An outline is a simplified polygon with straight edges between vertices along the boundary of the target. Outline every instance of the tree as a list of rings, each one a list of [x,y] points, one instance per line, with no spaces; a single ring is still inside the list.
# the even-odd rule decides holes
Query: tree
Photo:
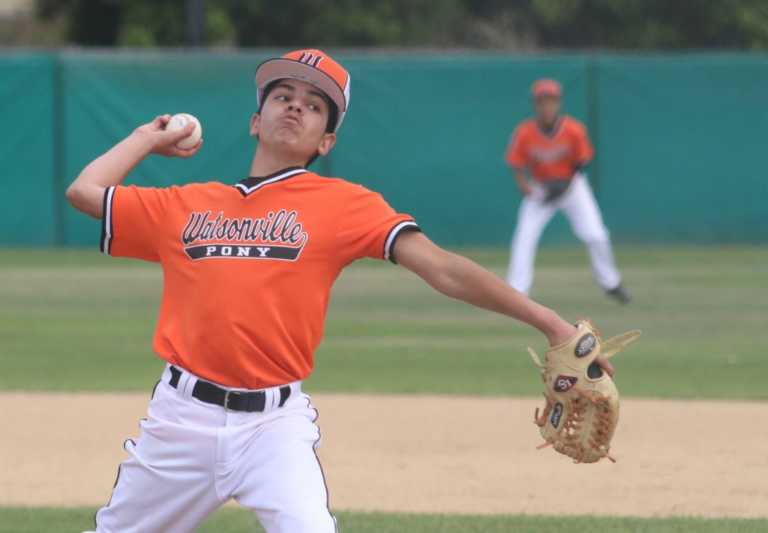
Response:
[[[728,48],[768,48],[768,3],[763,0],[520,0],[510,2],[495,0],[468,0],[468,6],[473,15],[481,19],[495,17],[504,12],[512,13],[521,26],[530,28],[539,46],[560,48],[679,49]]]
[[[185,0],[164,0],[160,2],[149,0],[133,0],[129,2],[116,0],[38,0],[38,13],[45,18],[64,16],[68,22],[67,36],[71,43],[86,46],[129,46],[142,47],[165,46],[183,46],[186,41]],[[235,31],[230,15],[225,9],[224,2],[208,2],[206,8],[205,45],[235,44]]]
[[[703,48],[768,49],[768,2],[762,0],[350,0],[206,0],[205,45],[228,44],[239,46],[377,46],[382,47],[405,46],[504,48],[532,47],[537,48],[696,49]],[[186,33],[185,0],[38,0],[38,11],[44,17],[64,16],[68,22],[69,42],[87,46],[184,46]]]

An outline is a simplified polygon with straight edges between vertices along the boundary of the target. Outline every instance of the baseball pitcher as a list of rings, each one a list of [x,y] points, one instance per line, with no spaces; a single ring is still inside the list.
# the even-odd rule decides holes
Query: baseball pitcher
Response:
[[[513,134],[506,153],[506,162],[513,169],[518,186],[524,197],[519,209],[517,225],[513,236],[507,281],[512,287],[527,295],[532,287],[536,250],[541,233],[558,210],[563,211],[576,235],[587,247],[590,255],[593,275],[598,285],[611,297],[624,304],[629,303],[630,295],[624,287],[615,263],[608,232],[603,222],[600,211],[584,172],[594,153],[584,125],[570,116],[560,114],[562,90],[559,82],[543,78],[534,83],[532,91],[536,116],[519,124]],[[526,177],[526,170],[530,174],[531,182]]]
[[[121,464],[110,501],[95,514],[96,530],[101,533],[190,532],[218,507],[232,498],[253,512],[269,533],[332,533],[337,526],[328,504],[328,492],[316,453],[320,437],[316,411],[301,384],[313,371],[315,351],[321,340],[331,286],[346,266],[364,256],[401,264],[443,294],[511,317],[539,330],[551,345],[569,346],[584,333],[546,307],[532,301],[468,259],[443,250],[428,239],[411,216],[396,212],[380,195],[343,179],[320,176],[306,168],[315,158],[330,153],[350,102],[350,75],[341,65],[320,50],[298,50],[260,64],[255,75],[258,110],[250,118],[250,133],[258,141],[247,177],[232,185],[213,181],[157,189],[122,184],[135,165],[151,154],[187,158],[196,155],[203,141],[186,150],[177,145],[194,131],[193,123],[178,131],[167,130],[168,114],[141,126],[86,167],[67,190],[67,198],[76,209],[102,220],[101,250],[111,256],[133,258],[158,263],[163,271],[162,299],[153,344],[154,351],[166,363],[136,440],[124,442],[129,458]],[[607,357],[599,357],[599,368],[613,372]]]

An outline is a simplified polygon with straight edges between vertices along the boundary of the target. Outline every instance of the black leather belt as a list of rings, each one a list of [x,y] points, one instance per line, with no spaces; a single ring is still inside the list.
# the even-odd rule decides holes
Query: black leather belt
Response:
[[[248,392],[227,390],[207,381],[197,380],[192,391],[192,396],[203,402],[220,406],[232,411],[251,412],[264,412],[266,405],[266,393],[262,391],[256,391]],[[177,367],[170,366],[170,374],[169,385],[177,389],[182,372]],[[280,396],[279,407],[282,407],[290,396],[292,389],[288,386],[283,386],[279,388]]]

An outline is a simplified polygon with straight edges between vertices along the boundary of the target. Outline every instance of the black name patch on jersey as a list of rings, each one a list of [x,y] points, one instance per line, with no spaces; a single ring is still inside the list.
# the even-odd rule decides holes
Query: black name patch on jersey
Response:
[[[194,260],[219,257],[226,258],[235,258],[296,260],[301,250],[300,248],[295,248],[276,246],[251,246],[215,244],[186,247],[185,251],[190,258]]]
[[[213,258],[297,260],[308,240],[309,236],[298,219],[298,213],[294,211],[281,210],[276,212],[271,211],[261,218],[228,218],[221,211],[215,216],[208,212],[192,212],[182,233],[182,241],[185,252],[190,259],[197,260]]]

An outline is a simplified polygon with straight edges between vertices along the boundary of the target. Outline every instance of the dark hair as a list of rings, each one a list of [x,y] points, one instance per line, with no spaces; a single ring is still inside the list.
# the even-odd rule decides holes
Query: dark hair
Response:
[[[338,108],[334,102],[323,92],[321,91],[322,97],[328,108],[328,117],[325,130],[326,133],[333,133],[336,127],[338,118]],[[285,79],[285,78],[272,81],[265,87],[261,95],[259,113],[266,102],[270,93],[277,85],[279,83]],[[308,161],[305,166],[308,167],[319,157],[319,153],[316,152]]]

